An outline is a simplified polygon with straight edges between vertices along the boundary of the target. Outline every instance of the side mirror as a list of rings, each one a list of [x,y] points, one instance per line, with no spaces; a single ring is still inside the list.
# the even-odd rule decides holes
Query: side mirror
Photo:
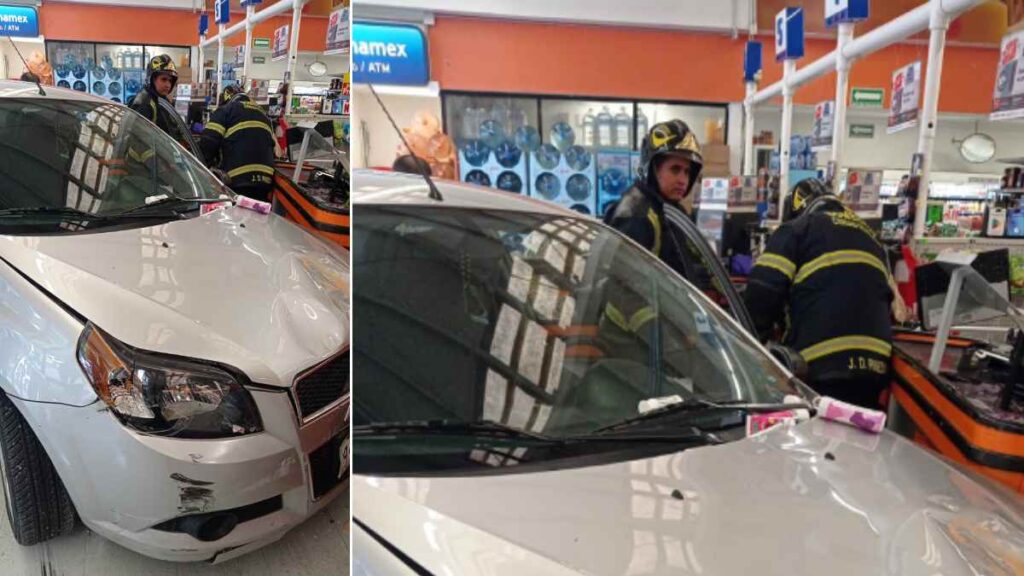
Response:
[[[802,380],[806,380],[809,370],[807,362],[796,350],[777,344],[769,344],[768,349],[771,354],[784,366],[798,378]]]

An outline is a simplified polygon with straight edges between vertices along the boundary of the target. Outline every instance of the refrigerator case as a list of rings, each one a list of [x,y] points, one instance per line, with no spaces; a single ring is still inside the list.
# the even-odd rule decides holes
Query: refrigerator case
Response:
[[[509,140],[500,141],[497,147],[492,149],[480,140],[470,140],[458,149],[460,180],[464,182],[498,189],[508,192],[522,194],[526,193],[528,178],[526,154]]]
[[[586,215],[595,216],[597,209],[596,162],[592,153],[581,146],[570,146],[563,155],[552,144],[544,144],[536,151],[530,154],[529,167],[529,196],[556,203]]]

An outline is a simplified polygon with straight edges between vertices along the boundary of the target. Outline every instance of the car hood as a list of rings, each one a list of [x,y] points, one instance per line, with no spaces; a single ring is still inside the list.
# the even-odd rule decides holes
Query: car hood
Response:
[[[354,482],[354,521],[381,542],[387,542],[434,574],[629,574],[633,575],[726,574],[943,575],[1024,573],[1024,516],[1018,497],[971,473],[966,473],[892,433],[870,435],[842,425],[816,419],[792,428],[776,428],[761,435],[724,445],[697,448],[652,458],[559,471],[464,477],[407,478],[356,476]]]
[[[85,234],[42,236],[0,236],[0,257],[73,311],[125,343],[143,349],[225,363],[244,371],[254,382],[290,387],[295,374],[340,351],[348,343],[349,279],[347,253],[311,235],[282,218],[230,206],[202,216],[148,227]]]

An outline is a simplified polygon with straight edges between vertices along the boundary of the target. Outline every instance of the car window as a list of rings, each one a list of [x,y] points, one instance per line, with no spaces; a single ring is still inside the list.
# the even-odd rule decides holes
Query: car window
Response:
[[[6,184],[0,188],[0,210],[37,209],[73,209],[93,215],[109,215],[145,206],[163,198],[210,199],[226,193],[226,189],[188,153],[164,133],[126,107],[112,103],[42,99],[0,99],[0,174]],[[0,218],[0,234],[66,231],[112,225],[113,221],[94,220],[71,226],[41,214],[34,217]]]
[[[500,211],[447,208],[358,206],[353,256],[355,283],[354,331],[364,336],[355,342],[355,425],[409,421],[496,422],[517,430],[559,437],[586,434],[638,414],[639,402],[674,395],[717,402],[780,403],[792,391],[787,377],[737,325],[661,263],[606,226],[588,219]]]

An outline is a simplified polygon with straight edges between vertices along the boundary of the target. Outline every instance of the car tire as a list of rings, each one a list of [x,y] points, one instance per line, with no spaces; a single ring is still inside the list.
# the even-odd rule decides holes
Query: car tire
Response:
[[[70,497],[50,459],[28,424],[7,396],[0,391],[0,476],[7,514],[15,540],[22,545],[29,546],[69,533],[74,529],[76,522],[76,513]]]

